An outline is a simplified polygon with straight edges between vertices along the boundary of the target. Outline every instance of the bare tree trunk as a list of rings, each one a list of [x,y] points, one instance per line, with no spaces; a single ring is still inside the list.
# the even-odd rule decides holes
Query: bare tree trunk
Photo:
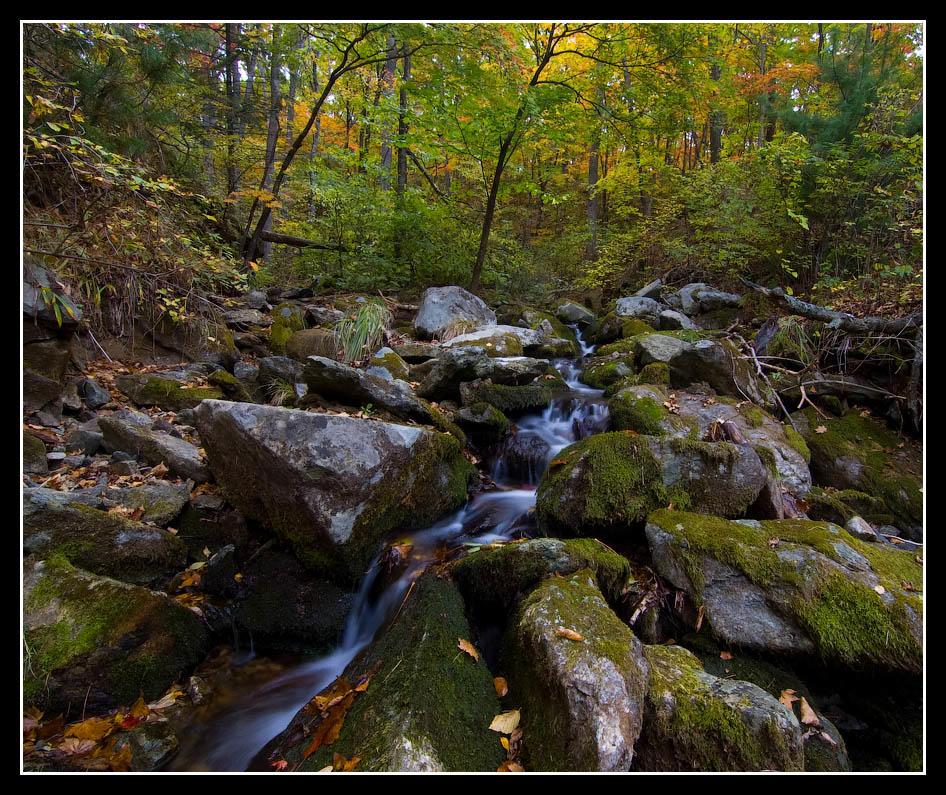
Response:
[[[321,128],[321,119],[320,115],[316,118],[309,156],[310,171],[309,180],[310,189],[308,207],[308,217],[313,218],[315,211],[315,186],[316,182],[315,167],[318,151]],[[313,93],[317,95],[319,90],[318,59],[320,54],[317,50],[313,57],[311,83]]]
[[[272,47],[270,69],[270,102],[267,137],[267,145],[262,183],[264,190],[268,191],[271,187],[274,164],[279,135],[280,109],[280,57],[278,41],[278,26],[274,24],[272,34]],[[263,241],[261,248],[264,261],[268,261],[272,252],[272,243],[268,241]],[[272,213],[270,213],[263,227],[264,232],[272,231]]]
[[[406,83],[410,80],[411,64],[410,56],[406,54],[402,58],[402,80],[399,93],[398,133],[400,144],[398,148],[397,165],[397,177],[396,190],[398,195],[402,195],[406,187],[407,179],[407,148],[406,137],[408,133],[407,112],[407,106],[408,100]]]
[[[293,57],[291,61],[286,112],[286,143],[290,145],[293,138],[293,126],[295,115],[295,99],[299,84],[300,78],[299,63],[297,57]],[[292,44],[293,49],[298,50],[302,45],[303,35],[298,32]]]
[[[397,49],[393,31],[387,37],[388,57],[383,66],[379,88],[380,92],[379,97],[383,95],[387,101],[393,97],[397,56]],[[380,161],[380,185],[383,190],[389,190],[391,185],[390,174],[392,167],[392,136],[389,126],[385,125],[382,132],[381,154]]]
[[[597,126],[593,134],[588,163],[588,188],[589,194],[586,207],[589,239],[586,249],[586,259],[593,262],[597,256],[597,242],[599,214],[599,198],[595,190],[598,181],[600,137]]]
[[[239,73],[237,58],[237,50],[239,34],[239,25],[235,23],[225,23],[226,80],[226,86],[228,101],[227,126],[227,191],[230,195],[238,189],[238,172],[235,158],[235,154],[240,106]]]

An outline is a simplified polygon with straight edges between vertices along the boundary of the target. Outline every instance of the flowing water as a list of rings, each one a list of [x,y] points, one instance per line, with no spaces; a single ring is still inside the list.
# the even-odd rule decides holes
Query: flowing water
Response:
[[[412,546],[405,568],[390,582],[379,588],[379,579],[384,568],[380,558],[373,562],[363,581],[338,646],[325,656],[299,663],[234,699],[227,707],[184,737],[181,750],[169,768],[173,770],[244,771],[264,745],[282,731],[302,706],[337,678],[357,655],[371,643],[377,633],[400,606],[410,584],[434,558],[438,550],[463,544],[482,544],[511,539],[530,527],[538,481],[549,461],[564,447],[604,428],[607,422],[607,407],[601,399],[602,391],[590,388],[580,382],[582,360],[559,360],[554,363],[571,390],[570,394],[557,399],[541,413],[527,415],[517,420],[517,436],[531,437],[542,459],[529,468],[526,478],[509,476],[501,450],[490,469],[497,489],[476,494],[462,509],[428,528],[401,537]],[[593,351],[576,330],[583,358]]]

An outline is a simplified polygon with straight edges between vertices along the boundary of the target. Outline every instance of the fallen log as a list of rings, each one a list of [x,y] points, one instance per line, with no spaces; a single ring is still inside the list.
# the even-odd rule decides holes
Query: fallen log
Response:
[[[346,253],[349,251],[346,247],[339,245],[332,245],[322,244],[308,239],[286,234],[263,230],[260,237],[262,241],[278,244],[286,245],[298,248],[312,248],[321,250],[336,251]]]
[[[881,332],[896,333],[907,329],[921,326],[923,321],[922,313],[916,313],[900,318],[867,317],[859,318],[848,313],[828,309],[799,299],[786,293],[780,288],[767,288],[743,278],[742,282],[752,289],[773,300],[784,305],[794,314],[825,323],[831,328],[835,328],[852,333],[860,333]]]

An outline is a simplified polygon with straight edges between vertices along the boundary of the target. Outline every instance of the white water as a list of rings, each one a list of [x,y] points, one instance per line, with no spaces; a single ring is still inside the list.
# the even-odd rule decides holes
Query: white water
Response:
[[[378,594],[375,586],[383,565],[379,558],[373,562],[362,583],[338,647],[325,656],[299,664],[242,697],[205,727],[204,734],[172,763],[171,770],[245,771],[258,752],[288,725],[292,718],[315,694],[326,688],[373,639],[389,617],[398,609],[411,582],[427,566],[438,548],[464,543],[481,544],[511,539],[527,526],[535,501],[535,486],[543,471],[531,475],[529,485],[497,479],[497,490],[476,494],[463,508],[430,527],[398,538],[412,545],[406,568]],[[518,420],[519,433],[535,434],[549,444],[549,452],[540,470],[562,449],[582,436],[577,424],[584,418],[604,418],[607,408],[600,400],[603,391],[589,388],[580,382],[580,362],[561,360],[554,363],[572,390],[572,395],[555,401],[540,414],[528,415]],[[583,356],[593,351],[593,346],[587,346],[576,329]]]

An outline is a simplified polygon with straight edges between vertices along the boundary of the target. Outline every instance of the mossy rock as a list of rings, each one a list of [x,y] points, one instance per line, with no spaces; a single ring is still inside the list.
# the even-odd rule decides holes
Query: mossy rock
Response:
[[[520,386],[497,384],[484,380],[461,383],[460,387],[461,399],[465,407],[481,403],[486,403],[498,409],[506,415],[512,416],[547,407],[555,395],[552,386],[543,380]]]
[[[827,521],[844,526],[854,516],[863,516],[868,513],[875,513],[878,509],[878,499],[866,493],[851,489],[841,490],[826,488],[814,487],[804,498],[807,504],[806,513],[809,519]]]
[[[159,374],[120,374],[115,381],[116,387],[137,405],[145,407],[155,406],[163,410],[179,412],[184,409],[195,408],[203,399],[222,399],[225,391],[215,386],[194,386],[172,378],[163,377]]]
[[[697,657],[681,646],[644,646],[644,654],[650,670],[645,724],[637,748],[635,771],[800,771],[805,769],[800,725],[794,715],[775,698],[756,685],[740,680],[716,677],[706,672]]]
[[[859,669],[879,669],[919,672],[923,665],[922,632],[923,597],[916,591],[921,587],[923,572],[913,553],[857,539],[835,524],[805,520],[733,521],[692,513],[662,510],[649,515],[646,531],[655,567],[660,574],[704,606],[706,619],[715,634],[726,642],[764,651],[816,655],[831,664]]]
[[[482,658],[478,660],[458,649],[458,640],[474,640],[464,614],[463,600],[453,584],[431,572],[421,576],[390,628],[369,649],[346,669],[344,676],[353,683],[366,674],[371,676],[367,689],[355,698],[345,717],[339,737],[303,760],[302,753],[309,744],[309,735],[321,718],[300,713],[271,746],[294,770],[315,771],[332,764],[334,754],[359,758],[358,771],[495,771],[505,756],[497,734],[487,728],[500,709],[491,676]]]
[[[46,446],[42,440],[25,430],[22,435],[23,441],[23,471],[28,474],[45,474],[48,470]]]
[[[617,431],[631,431],[652,436],[660,436],[686,434],[691,428],[682,416],[668,411],[664,404],[668,398],[662,390],[639,386],[640,387],[625,388],[609,399],[608,403],[612,430]]]
[[[635,357],[631,354],[624,354],[605,357],[596,357],[588,362],[581,376],[581,380],[586,384],[594,388],[603,389],[611,384],[625,379],[636,374]]]
[[[508,431],[511,425],[509,419],[497,407],[485,402],[479,402],[461,408],[454,414],[454,421],[479,445],[490,445],[498,443]]]
[[[628,339],[640,334],[652,333],[656,330],[644,321],[637,318],[619,316],[613,311],[605,315],[590,326],[585,335],[588,340],[595,344],[606,344],[621,339]]]
[[[24,550],[39,557],[61,556],[75,565],[94,573],[141,585],[154,585],[182,568],[186,562],[186,549],[182,541],[174,535],[158,527],[129,519],[118,513],[111,513],[69,498],[69,494],[42,488],[24,490],[23,494]]]
[[[158,699],[172,682],[178,681],[194,667],[206,649],[207,633],[199,618],[187,608],[158,593],[78,570],[60,556],[39,562],[29,558],[24,565],[24,627],[25,658],[24,701],[51,712],[64,711],[75,720],[82,714],[94,714],[121,704],[130,705],[142,694],[146,700]]]
[[[272,309],[272,323],[269,330],[269,345],[271,350],[278,355],[286,355],[288,343],[294,333],[303,330],[305,326],[304,312],[300,306],[290,302],[284,302]]]
[[[233,374],[221,369],[213,372],[207,377],[208,382],[222,392],[223,396],[227,399],[242,402],[255,402],[252,396],[243,382],[236,378]]]
[[[491,335],[481,335],[467,339],[455,338],[449,342],[449,348],[476,347],[482,348],[490,357],[523,356],[523,346],[521,340],[516,335],[511,333],[498,332]],[[477,331],[482,332],[488,331],[488,327]]]
[[[320,356],[332,359],[336,359],[336,341],[334,333],[330,329],[320,328],[312,328],[294,331],[288,338],[285,345],[285,354],[297,361],[305,362],[309,356]]]
[[[858,411],[851,411],[839,418],[826,418],[808,408],[792,416],[810,451],[810,467],[816,483],[823,487],[865,492],[878,501],[863,517],[873,524],[892,524],[901,529],[910,539],[923,540],[923,481],[922,458],[918,445],[896,434],[875,418]]]
[[[627,771],[630,767],[642,723],[647,684],[647,667],[642,656],[641,645],[628,626],[615,615],[597,587],[594,572],[584,568],[569,576],[544,579],[522,603],[507,631],[503,647],[501,669],[508,677],[511,705],[520,708],[524,742],[523,759],[527,770],[566,771]],[[578,637],[567,637],[561,630],[577,633]]]
[[[682,438],[662,438],[640,435],[629,430],[595,435],[569,446],[551,461],[537,491],[536,515],[541,527],[550,534],[583,535],[614,534],[624,537],[642,524],[648,513],[658,508],[673,505],[725,516],[739,516],[755,501],[767,477],[761,461],[751,448],[724,443],[708,443]]]
[[[374,372],[374,368],[387,372],[391,378],[409,381],[410,379],[409,366],[392,348],[384,347],[371,356],[368,362],[368,372],[374,374],[382,374]]]
[[[512,607],[546,577],[568,575],[586,567],[594,573],[599,588],[611,604],[618,605],[631,577],[629,561],[596,539],[567,539],[538,538],[520,542],[507,544],[495,549],[484,548],[471,551],[452,568],[452,575],[473,610],[505,616]]]

